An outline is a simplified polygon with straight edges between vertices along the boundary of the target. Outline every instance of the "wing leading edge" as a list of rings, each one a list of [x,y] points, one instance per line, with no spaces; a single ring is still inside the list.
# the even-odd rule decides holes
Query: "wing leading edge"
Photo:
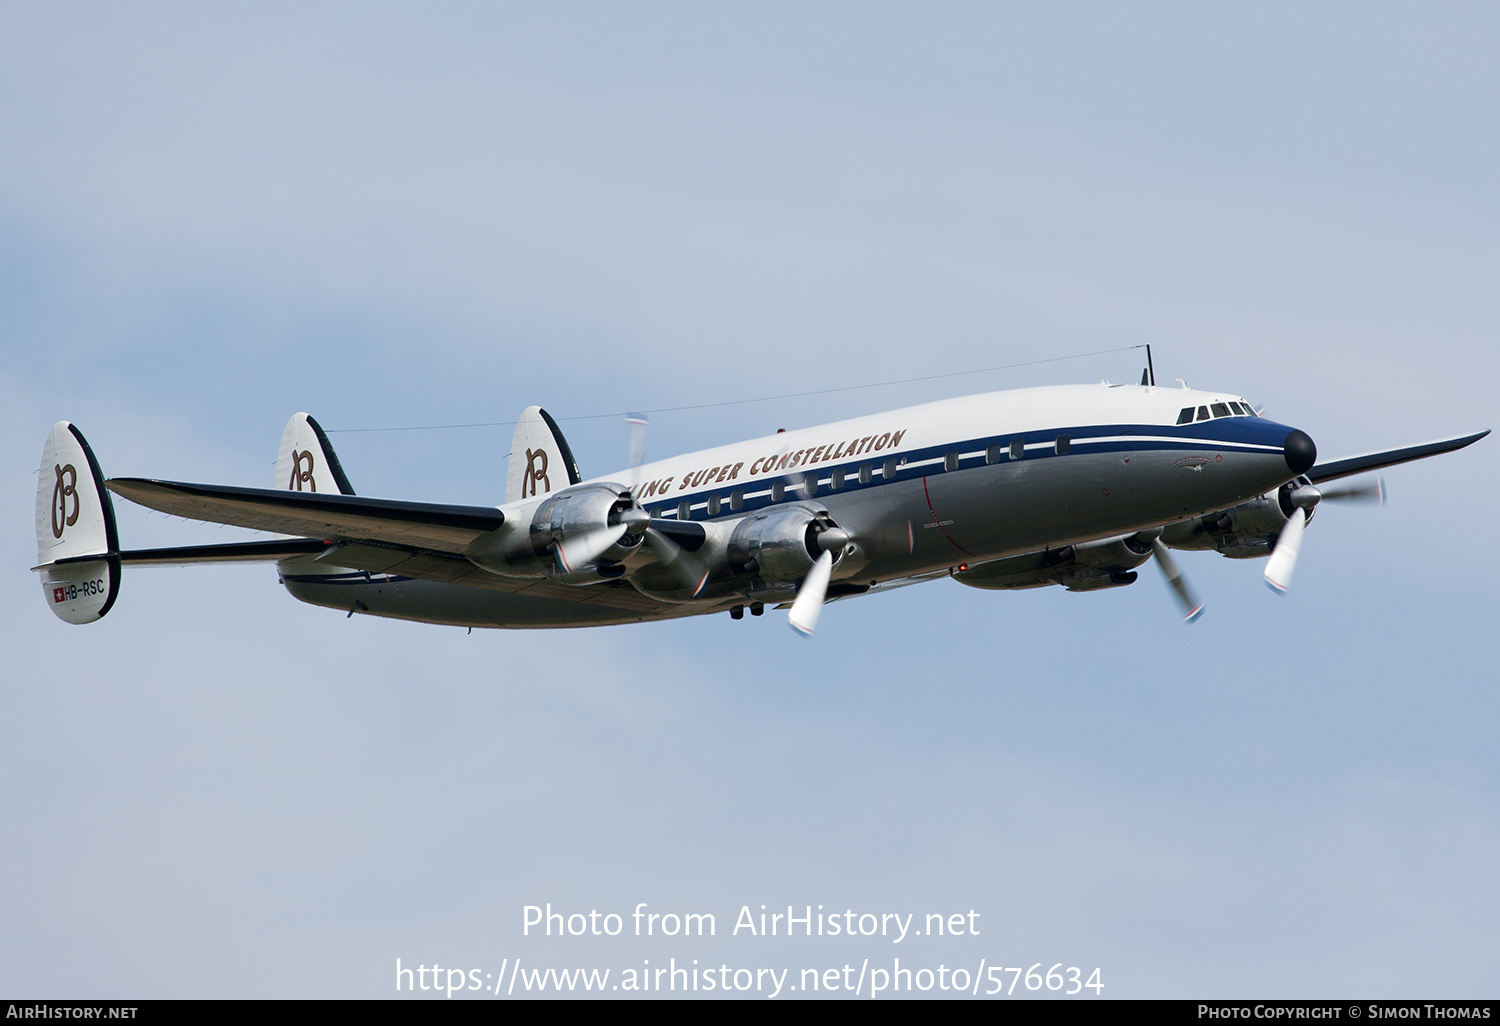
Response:
[[[1487,436],[1491,431],[1487,429],[1473,434],[1390,450],[1381,451],[1315,465],[1306,475],[1315,485],[1352,475],[1381,469],[1403,463],[1461,449]]]
[[[106,483],[111,491],[138,504],[176,516],[258,530],[316,538],[359,539],[390,542],[446,552],[460,553],[473,540],[500,527],[506,520],[498,508],[413,502],[339,494],[313,493],[115,477]]]

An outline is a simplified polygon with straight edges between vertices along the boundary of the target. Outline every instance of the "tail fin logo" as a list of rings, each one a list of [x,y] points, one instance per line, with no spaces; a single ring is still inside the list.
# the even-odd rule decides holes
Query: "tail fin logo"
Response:
[[[70,465],[55,465],[56,479],[52,501],[52,529],[54,537],[60,539],[66,527],[76,524],[80,513],[80,501],[76,491],[77,475],[75,467]],[[68,512],[68,498],[72,498],[72,513]]]
[[[550,493],[551,489],[548,473],[548,455],[545,449],[534,449],[527,448],[526,453],[527,466],[521,492],[521,497],[534,496],[538,493],[538,482],[542,483],[544,492]]]
[[[292,454],[293,462],[291,476],[286,489],[302,491],[305,482],[308,486],[307,490],[316,492],[316,484],[314,478],[315,461],[311,450],[304,450],[299,452],[294,450]]]

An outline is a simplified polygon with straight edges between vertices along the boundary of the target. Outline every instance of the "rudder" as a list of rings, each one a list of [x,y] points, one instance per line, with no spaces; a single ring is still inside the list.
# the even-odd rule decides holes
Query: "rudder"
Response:
[[[44,445],[37,491],[36,522],[39,570],[44,594],[53,613],[66,622],[80,624],[98,621],[112,608],[119,591],[121,565],[114,511],[98,462],[80,431],[66,420],[56,423]]]

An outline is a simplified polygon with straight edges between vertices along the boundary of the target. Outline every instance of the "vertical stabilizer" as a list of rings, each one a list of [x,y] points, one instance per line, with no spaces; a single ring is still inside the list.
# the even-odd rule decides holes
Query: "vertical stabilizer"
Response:
[[[118,595],[120,577],[119,547],[113,508],[99,465],[81,432],[69,422],[62,421],[55,425],[44,444],[36,502],[36,526],[43,595],[54,614],[66,622],[79,624],[97,621],[109,611]]]
[[[537,405],[526,409],[518,420],[513,438],[507,470],[505,503],[509,504],[534,498],[542,498],[550,493],[580,482],[581,477],[571,451],[552,417]]]
[[[353,495],[353,490],[324,431],[310,415],[300,412],[293,415],[286,425],[280,444],[273,485],[276,489],[284,490]]]

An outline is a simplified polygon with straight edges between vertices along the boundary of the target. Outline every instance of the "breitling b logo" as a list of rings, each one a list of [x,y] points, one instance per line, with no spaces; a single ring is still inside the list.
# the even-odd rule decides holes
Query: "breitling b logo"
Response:
[[[287,490],[302,491],[305,482],[308,490],[316,493],[316,485],[313,475],[315,464],[314,457],[310,450],[304,450],[300,452],[293,450],[293,467]]]
[[[545,449],[534,450],[527,448],[526,453],[527,465],[521,491],[522,498],[538,494],[538,481],[542,486],[542,491],[550,493],[551,489],[548,474],[548,455]]]
[[[77,522],[80,510],[80,501],[76,491],[77,472],[74,466],[70,465],[55,465],[56,479],[52,502],[52,529],[55,538],[61,538],[66,526],[72,526]],[[68,513],[68,498],[72,498],[72,513]]]

